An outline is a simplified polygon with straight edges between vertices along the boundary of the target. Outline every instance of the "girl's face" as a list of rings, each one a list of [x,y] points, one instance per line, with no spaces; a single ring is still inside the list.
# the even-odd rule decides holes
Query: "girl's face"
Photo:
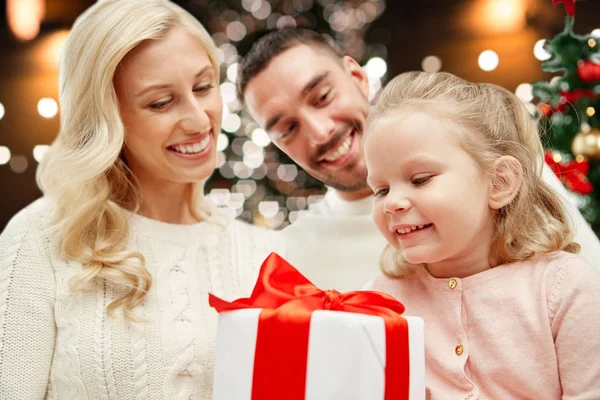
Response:
[[[368,182],[374,192],[373,219],[381,232],[392,246],[401,252],[406,261],[413,264],[426,263],[430,272],[436,277],[467,276],[489,267],[488,257],[494,229],[493,211],[489,206],[490,180],[484,175],[476,162],[461,146],[454,126],[421,111],[406,111],[400,110],[373,123],[366,135],[365,154],[368,172]]]
[[[207,179],[214,170],[216,161],[216,138],[220,130],[222,107],[218,81],[207,53],[197,39],[182,28],[172,28],[163,39],[143,42],[125,57],[115,75],[114,83],[125,128],[125,148],[128,165],[143,186],[163,187],[169,184],[193,183]]]

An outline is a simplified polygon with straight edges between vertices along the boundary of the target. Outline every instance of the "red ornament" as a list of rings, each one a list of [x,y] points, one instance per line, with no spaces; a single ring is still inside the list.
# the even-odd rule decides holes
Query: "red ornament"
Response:
[[[593,99],[598,97],[594,91],[589,89],[579,89],[570,92],[566,91],[560,92],[560,100],[557,106],[557,111],[561,112],[565,110],[569,105],[574,103],[578,101],[582,97],[587,97]]]
[[[540,103],[537,108],[539,108],[538,109],[542,115],[548,118],[549,117],[554,113],[554,111],[552,107],[545,103]]]
[[[569,16],[573,17],[575,13],[575,0],[553,0],[553,6],[556,7],[559,3],[563,3],[567,12]]]
[[[587,158],[585,158],[581,161],[576,160],[563,163],[555,161],[553,153],[550,149],[545,152],[545,160],[548,165],[567,188],[573,192],[583,195],[588,195],[592,193],[593,187],[587,178],[587,175],[589,171],[589,162]]]
[[[581,80],[586,83],[593,83],[600,80],[600,65],[588,60],[578,63],[578,74]]]

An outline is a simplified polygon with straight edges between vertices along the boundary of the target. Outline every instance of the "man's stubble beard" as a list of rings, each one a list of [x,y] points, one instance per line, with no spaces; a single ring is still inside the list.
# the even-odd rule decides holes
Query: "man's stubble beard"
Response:
[[[315,173],[313,177],[321,181],[326,185],[343,192],[353,192],[365,189],[367,186],[367,172],[364,160],[364,155],[362,151],[362,145],[356,144],[359,148],[359,155],[341,170],[330,173],[322,168],[321,163],[317,161],[319,159],[330,150],[337,147],[342,139],[346,136],[349,130],[354,130],[353,140],[357,140],[362,141],[363,124],[357,119],[346,124],[333,135],[331,140],[317,149],[313,162],[313,170],[319,172],[324,172],[323,174],[319,173]],[[348,178],[339,180],[338,176],[343,174],[349,174]]]

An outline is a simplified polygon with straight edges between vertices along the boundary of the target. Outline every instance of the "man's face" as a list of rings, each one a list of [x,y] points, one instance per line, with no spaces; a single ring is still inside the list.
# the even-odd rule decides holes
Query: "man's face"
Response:
[[[269,134],[273,142],[284,152],[310,174],[335,189],[351,192],[366,189],[366,167],[362,150],[362,133],[366,117],[369,110],[367,78],[360,66],[349,57],[340,59],[322,49],[299,44],[276,56],[260,74],[250,80],[245,92],[245,102],[251,115]]]

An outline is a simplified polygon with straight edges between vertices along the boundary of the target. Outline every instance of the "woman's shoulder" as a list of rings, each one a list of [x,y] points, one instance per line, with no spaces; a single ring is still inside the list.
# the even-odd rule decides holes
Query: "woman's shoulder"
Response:
[[[0,266],[5,267],[4,272],[12,270],[6,266],[20,265],[24,263],[31,264],[26,268],[32,268],[36,265],[45,265],[48,258],[48,249],[42,244],[47,242],[51,236],[50,227],[50,222],[52,206],[50,202],[45,198],[41,198],[28,205],[12,217],[0,236]]]
[[[47,198],[43,197],[34,201],[15,214],[9,221],[4,231],[7,232],[11,230],[28,230],[41,231],[49,226],[49,222],[52,210],[52,202]]]

